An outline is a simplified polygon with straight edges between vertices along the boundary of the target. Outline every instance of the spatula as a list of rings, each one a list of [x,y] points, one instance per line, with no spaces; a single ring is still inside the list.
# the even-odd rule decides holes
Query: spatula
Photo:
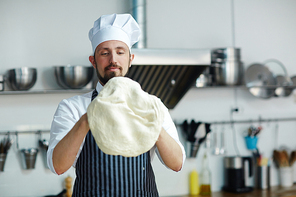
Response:
[[[196,157],[197,153],[198,152],[201,141],[201,139],[205,138],[206,134],[206,130],[205,125],[203,122],[202,124],[200,124],[194,136],[195,137],[195,141],[193,145],[191,153],[191,157]]]

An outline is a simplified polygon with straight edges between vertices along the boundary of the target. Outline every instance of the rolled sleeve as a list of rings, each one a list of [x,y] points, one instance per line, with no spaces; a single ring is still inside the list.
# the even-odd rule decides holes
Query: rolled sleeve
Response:
[[[83,107],[77,108],[78,105],[76,106],[74,101],[79,100],[79,96],[78,98],[65,99],[60,102],[56,111],[54,115],[51,127],[49,145],[47,153],[47,163],[49,168],[53,173],[57,174],[53,166],[53,161],[52,159],[53,155],[53,151],[56,146],[59,142],[61,140],[62,140],[73,127],[79,119],[85,112],[86,114],[86,107],[89,103],[86,102],[86,104],[81,106]],[[75,163],[74,161],[73,166],[75,166],[76,161],[81,150],[81,146],[80,149],[76,157]],[[84,102],[79,101],[79,105],[80,104]]]

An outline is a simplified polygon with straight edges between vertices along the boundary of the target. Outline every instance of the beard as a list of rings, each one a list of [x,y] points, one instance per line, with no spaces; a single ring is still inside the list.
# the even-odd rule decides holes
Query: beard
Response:
[[[104,72],[104,74],[105,72],[104,77],[100,74],[97,68],[96,68],[96,72],[99,80],[104,86],[111,78],[121,76],[125,77],[126,76],[128,72],[124,75],[123,76],[122,69],[123,71],[122,67],[118,66],[115,64],[111,64],[106,67],[105,67]],[[113,72],[106,72],[111,68],[117,68],[119,69],[119,73]],[[97,67],[97,65],[95,66]]]

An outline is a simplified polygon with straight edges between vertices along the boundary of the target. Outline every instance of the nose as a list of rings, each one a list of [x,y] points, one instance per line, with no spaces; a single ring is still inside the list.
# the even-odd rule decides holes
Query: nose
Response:
[[[116,54],[112,53],[111,52],[110,59],[110,63],[114,64],[115,66],[117,63]]]

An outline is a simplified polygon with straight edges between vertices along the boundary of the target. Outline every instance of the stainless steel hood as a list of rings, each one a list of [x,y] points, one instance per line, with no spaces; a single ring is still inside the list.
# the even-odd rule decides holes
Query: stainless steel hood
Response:
[[[142,89],[150,94],[154,95],[161,99],[164,104],[170,109],[173,109],[195,82],[199,76],[211,63],[211,56],[210,50],[206,49],[145,49],[132,49],[132,52],[135,56],[132,66],[126,76],[136,81],[141,85]]]

